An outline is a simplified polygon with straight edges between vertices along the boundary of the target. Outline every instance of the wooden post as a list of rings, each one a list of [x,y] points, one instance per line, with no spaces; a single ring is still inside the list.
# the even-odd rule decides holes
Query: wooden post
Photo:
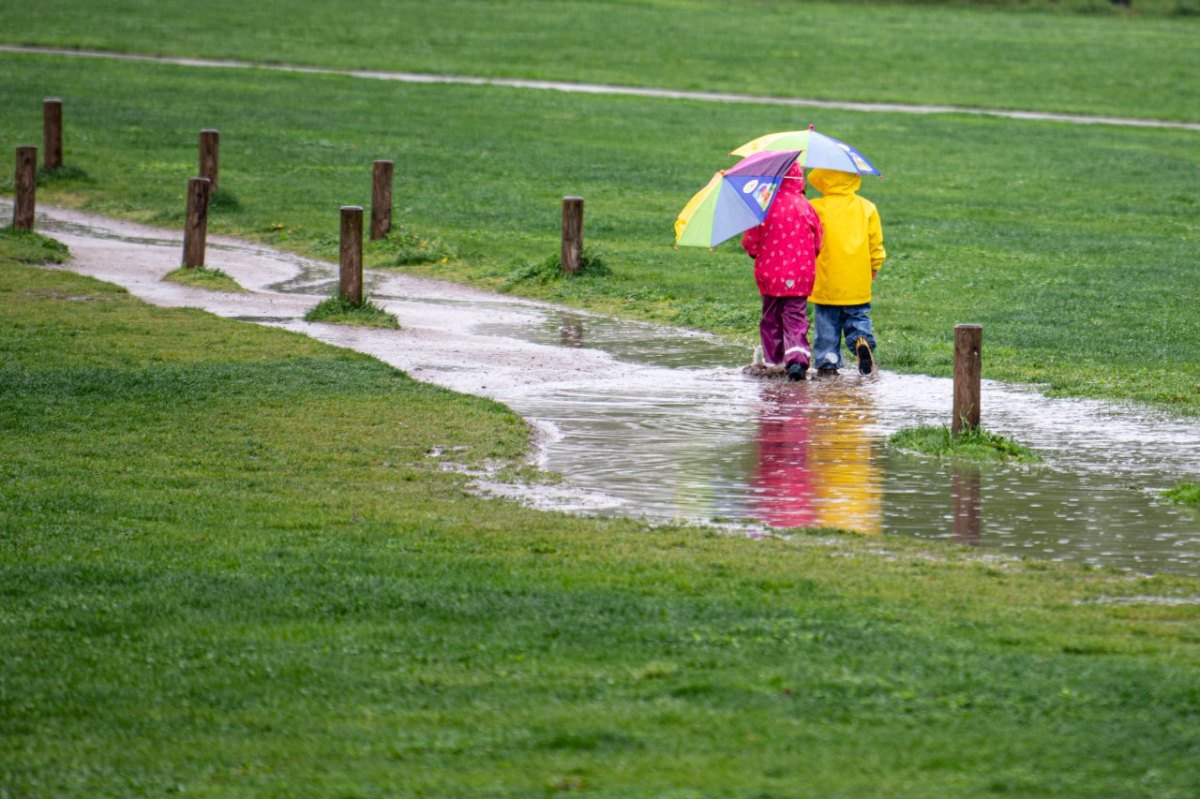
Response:
[[[187,195],[187,206],[184,236],[184,266],[190,268],[203,267],[205,263],[205,255],[208,207],[211,188],[208,178],[198,177],[189,180]]]
[[[63,162],[62,109],[62,100],[55,98],[48,98],[43,101],[43,149],[44,167],[49,170],[61,167]]]
[[[340,267],[339,296],[344,300],[357,305],[362,305],[362,258],[363,208],[356,206],[342,206],[341,213],[340,253],[339,263]]]
[[[16,150],[16,166],[14,186],[15,194],[13,225],[14,230],[33,230],[36,204],[36,188],[37,148],[33,146],[19,146]]]
[[[561,261],[563,271],[568,274],[576,274],[581,266],[583,243],[583,198],[572,196],[563,197],[562,206],[562,238]]]
[[[954,387],[952,432],[957,435],[966,428],[979,428],[980,422],[982,329],[980,325],[968,324],[960,324],[955,326],[954,373]]]
[[[371,215],[370,232],[370,240],[384,239],[390,231],[392,218],[392,205],[393,161],[389,160],[375,160],[373,167],[373,181]]]
[[[214,129],[202,129],[199,134],[199,176],[206,178],[210,181],[210,193],[215,194],[218,189],[219,159],[219,131]]]

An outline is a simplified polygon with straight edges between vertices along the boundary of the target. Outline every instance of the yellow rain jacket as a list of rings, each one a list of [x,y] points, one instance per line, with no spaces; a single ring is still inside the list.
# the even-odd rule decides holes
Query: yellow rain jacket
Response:
[[[861,176],[852,173],[813,168],[808,175],[808,182],[824,195],[811,201],[821,220],[824,230],[824,241],[817,258],[815,284],[809,299],[811,303],[842,306],[859,305],[871,302],[872,274],[881,268],[886,257],[880,220],[875,204],[855,194],[861,185]]]

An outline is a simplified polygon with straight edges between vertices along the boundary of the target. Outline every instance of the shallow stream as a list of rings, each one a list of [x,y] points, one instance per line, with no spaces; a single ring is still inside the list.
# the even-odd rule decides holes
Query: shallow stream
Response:
[[[1160,500],[1160,491],[1200,476],[1200,423],[1137,406],[1043,397],[1036,389],[985,381],[981,405],[984,427],[1035,449],[1045,460],[1039,465],[957,465],[894,451],[883,445],[888,435],[904,427],[948,424],[952,393],[950,380],[888,373],[886,351],[879,352],[884,371],[873,379],[850,373],[831,379],[796,384],[746,375],[750,350],[688,331],[609,319],[408,276],[371,273],[366,280],[369,296],[401,319],[401,332],[303,323],[303,312],[333,292],[335,267],[231,240],[210,239],[208,266],[223,270],[254,293],[235,295],[186,288],[160,279],[180,263],[180,238],[169,233],[57,209],[44,209],[38,228],[70,245],[75,259],[68,268],[116,283],[154,304],[201,307],[219,315],[292,329],[376,356],[419,379],[501,401],[528,419],[540,432],[539,465],[564,476],[563,485],[518,490],[522,500],[575,512],[630,515],[656,521],[753,522],[774,527],[815,526],[948,539],[1014,555],[1200,576],[1200,511]]]

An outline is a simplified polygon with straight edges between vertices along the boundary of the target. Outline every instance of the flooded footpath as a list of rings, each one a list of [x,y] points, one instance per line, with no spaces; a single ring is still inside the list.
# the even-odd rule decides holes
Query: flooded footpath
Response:
[[[482,490],[506,494],[537,506],[579,513],[625,515],[657,522],[746,523],[774,528],[812,526],[947,539],[1010,555],[1200,576],[1200,510],[1163,501],[1158,494],[1182,481],[1200,479],[1200,423],[1138,406],[1044,397],[1036,389],[984,381],[982,404],[984,427],[1033,448],[1045,461],[1035,465],[957,465],[885,448],[886,437],[904,427],[948,424],[953,389],[949,380],[889,373],[881,350],[882,373],[869,379],[848,372],[836,378],[797,384],[745,375],[750,349],[694,332],[601,317],[400,274],[367,272],[365,292],[402,322],[399,332],[303,322],[304,313],[336,290],[336,265],[311,261],[236,240],[209,237],[207,264],[232,276],[248,293],[230,294],[185,287],[160,279],[182,262],[180,235],[60,209],[40,210],[37,229],[68,244],[75,258],[66,268],[120,285],[155,305],[197,307],[221,316],[279,327],[372,355],[422,381],[498,400],[523,416],[539,431],[537,465],[564,476],[561,484],[508,488],[481,482]]]

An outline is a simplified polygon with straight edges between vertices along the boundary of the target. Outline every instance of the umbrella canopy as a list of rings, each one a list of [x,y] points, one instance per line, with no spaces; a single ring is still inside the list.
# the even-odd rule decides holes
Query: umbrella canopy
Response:
[[[784,175],[801,154],[800,150],[761,151],[744,158],[731,168],[715,173],[709,183],[692,198],[680,213],[675,222],[676,246],[697,246],[712,247],[762,222],[774,199]]]
[[[807,130],[779,132],[763,135],[731,151],[731,155],[746,156],[759,152],[801,150],[802,154],[798,160],[805,168],[822,168],[859,174],[883,176],[860,151],[850,145],[815,131],[811,125]]]

